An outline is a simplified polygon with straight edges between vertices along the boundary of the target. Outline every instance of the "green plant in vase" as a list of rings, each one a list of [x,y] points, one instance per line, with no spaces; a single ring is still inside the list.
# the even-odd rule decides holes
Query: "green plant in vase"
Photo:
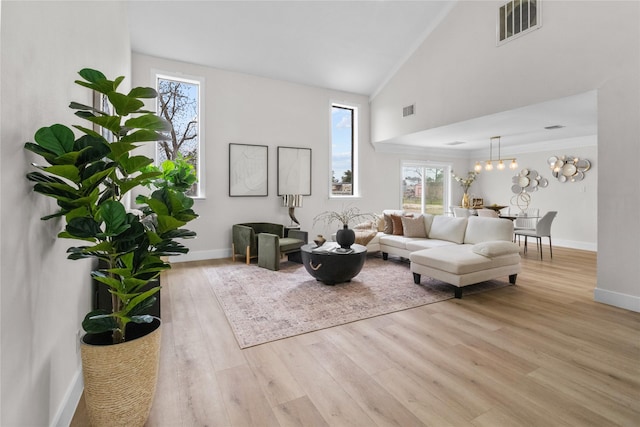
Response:
[[[164,133],[172,129],[170,124],[144,108],[143,99],[155,98],[157,94],[153,88],[137,87],[124,94],[117,90],[124,77],[108,80],[101,71],[85,68],[78,73],[83,78],[75,83],[96,92],[106,101],[99,108],[74,102],[69,105],[78,117],[89,122],[88,126],[74,125],[78,138],[70,127],[59,124],[41,128],[35,133],[34,142],[27,142],[24,147],[42,158],[46,164],[32,163],[37,170],[26,175],[33,184],[34,191],[56,200],[59,210],[41,219],[64,218],[67,224],[57,237],[79,241],[83,244],[68,248],[68,258],[74,260],[92,258],[100,261],[91,276],[102,285],[107,287],[112,299],[112,310],[96,309],[86,314],[82,326],[89,336],[109,334],[113,345],[127,341],[129,324],[160,323],[149,314],[160,286],[142,289],[170,266],[164,257],[187,253],[189,249],[176,240],[195,237],[195,233],[182,227],[199,216],[192,210],[193,200],[187,196],[183,186],[160,186],[149,194],[136,198],[142,204],[140,215],[128,209],[124,202],[128,193],[137,187],[164,175],[161,171],[145,170],[154,160],[134,152],[141,144],[165,139]],[[119,356],[98,356],[98,362],[104,362],[107,367],[85,366],[85,349],[85,344],[82,348],[83,369],[85,376],[85,395],[92,425],[143,425],[152,401],[142,404],[137,397],[147,393],[149,387],[155,388],[155,377],[138,388],[134,385],[136,374],[131,372],[131,350],[123,349]],[[103,389],[103,384],[93,387],[92,383],[102,368],[102,377],[115,386],[114,390],[94,395],[94,391]],[[113,400],[111,411],[106,410],[105,420],[91,411],[90,402],[98,402],[97,407],[104,407],[106,400]],[[131,402],[146,415],[114,417],[113,412],[124,413],[123,408]],[[102,133],[94,130],[94,126],[101,127]],[[157,375],[157,356],[154,363]]]

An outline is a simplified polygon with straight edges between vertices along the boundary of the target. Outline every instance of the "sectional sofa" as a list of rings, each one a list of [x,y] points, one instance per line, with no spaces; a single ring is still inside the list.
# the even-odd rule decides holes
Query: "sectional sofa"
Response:
[[[369,252],[380,251],[385,261],[391,255],[409,259],[415,283],[420,284],[422,274],[456,286],[455,296],[460,299],[462,294],[461,287],[509,275],[510,283],[515,284],[516,278],[521,269],[520,263],[519,246],[513,243],[513,222],[506,219],[479,217],[459,218],[427,214],[410,217],[401,211],[384,211],[378,220],[354,227],[358,240],[366,245]]]

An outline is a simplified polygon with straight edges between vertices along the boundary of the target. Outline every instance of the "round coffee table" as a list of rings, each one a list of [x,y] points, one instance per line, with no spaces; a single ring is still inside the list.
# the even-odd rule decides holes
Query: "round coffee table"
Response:
[[[365,246],[353,244],[349,252],[342,252],[338,244],[334,242],[328,242],[318,248],[315,244],[308,244],[301,247],[302,262],[309,274],[318,280],[328,285],[333,285],[337,283],[348,282],[360,272],[365,261],[367,250]]]

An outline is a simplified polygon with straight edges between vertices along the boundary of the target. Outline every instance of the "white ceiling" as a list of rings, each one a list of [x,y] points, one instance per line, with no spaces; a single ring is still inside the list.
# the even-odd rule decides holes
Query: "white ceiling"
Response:
[[[184,0],[164,1],[129,1],[129,24],[132,48],[136,52],[228,70],[365,95],[373,94],[449,12],[456,1],[188,1]]]
[[[371,96],[377,92],[449,12],[457,1],[404,1],[398,0],[376,1],[248,1],[130,0],[128,4],[131,44],[134,52],[253,75]],[[502,147],[595,134],[597,118],[595,92],[584,94],[428,130],[396,139],[392,143],[413,147],[429,147],[470,151],[487,147],[489,136],[502,135]],[[543,127],[558,124],[566,127],[548,132]],[[463,141],[460,145],[447,145],[455,141]]]

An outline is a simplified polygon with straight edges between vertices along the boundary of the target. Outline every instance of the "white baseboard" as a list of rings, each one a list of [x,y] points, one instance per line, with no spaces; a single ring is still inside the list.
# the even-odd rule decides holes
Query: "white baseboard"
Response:
[[[640,297],[616,292],[599,288],[595,288],[594,293],[594,301],[610,305],[632,311],[640,312]]]
[[[66,427],[70,425],[83,392],[84,387],[81,367],[78,368],[65,395],[61,405],[51,422],[50,427]]]
[[[552,246],[565,247],[575,249],[588,251],[597,252],[597,243],[576,241],[566,240],[557,240],[552,238]],[[548,244],[548,240],[543,237],[543,244]]]

